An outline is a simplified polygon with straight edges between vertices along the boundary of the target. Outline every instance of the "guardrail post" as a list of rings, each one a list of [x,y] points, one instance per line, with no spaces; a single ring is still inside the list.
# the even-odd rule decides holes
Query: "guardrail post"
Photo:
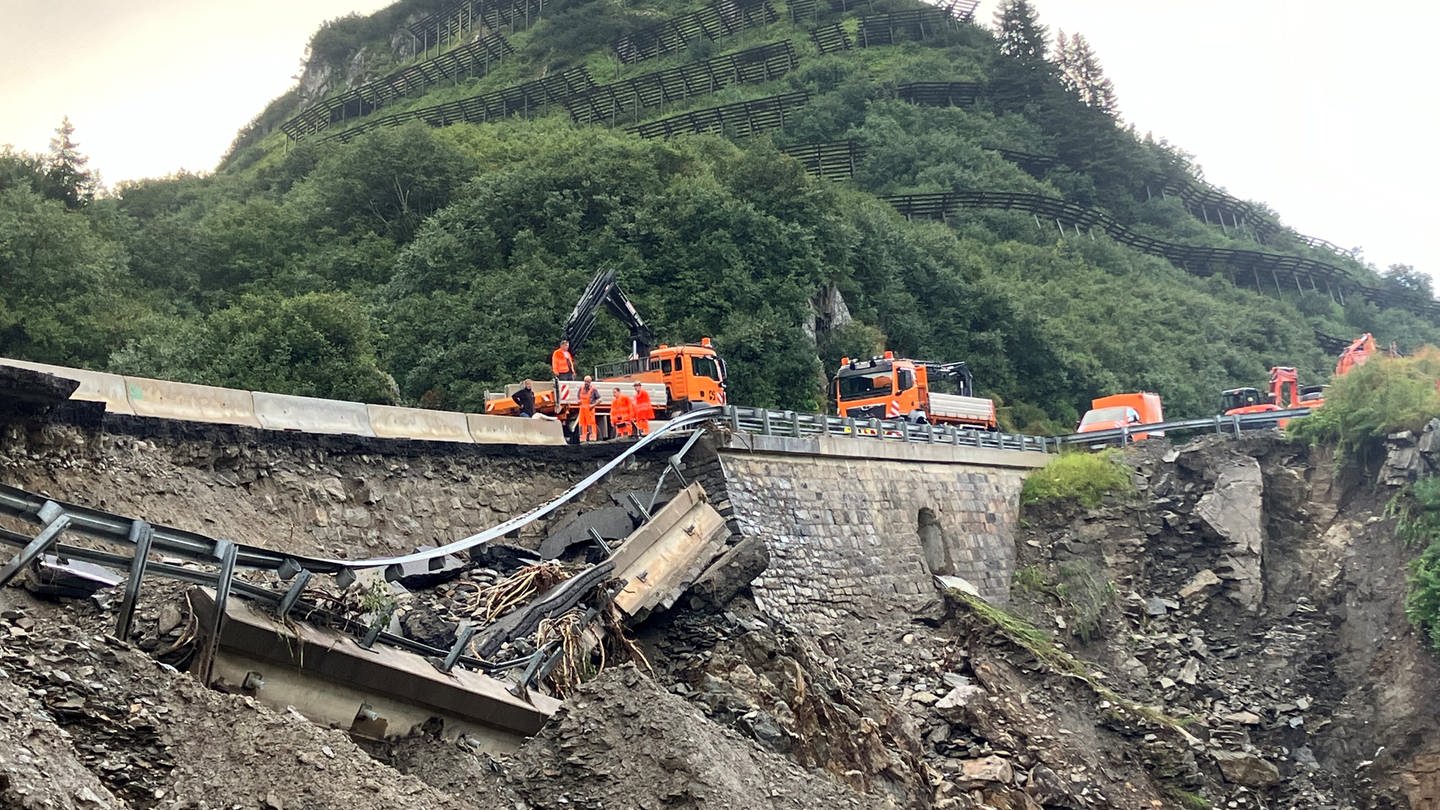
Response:
[[[135,547],[122,603],[118,612],[114,636],[121,640],[126,640],[130,632],[134,610],[141,584],[148,562],[148,555],[152,544],[154,532],[150,524],[141,520],[136,520],[131,523],[128,541]]]
[[[434,664],[440,671],[448,674],[453,668],[470,642],[476,631],[476,626],[470,622],[462,622],[457,630],[456,641],[443,661]]]
[[[761,409],[761,434],[767,436],[771,435],[771,412],[767,409]]]
[[[740,432],[740,424],[738,408],[735,406],[727,406],[725,415],[729,421],[731,430],[736,433]]]
[[[883,432],[881,420],[877,418],[872,417],[869,421],[870,426],[874,433],[875,438],[883,441]]]
[[[854,417],[846,417],[843,422],[843,425],[846,435],[854,438],[858,437],[857,430],[857,423]]]
[[[310,571],[301,569],[293,578],[290,586],[277,607],[277,613],[282,621],[286,619],[298,601],[300,596],[308,584],[312,576]]]
[[[1233,432],[1234,437],[1238,439],[1241,435],[1241,429],[1240,418],[1239,414],[1232,416]]]
[[[936,440],[934,423],[926,422],[926,436],[927,442],[933,444]]]
[[[801,438],[800,414],[795,411],[790,411],[789,414],[793,437],[797,438]],[[825,417],[821,416],[823,420]]]
[[[1121,426],[1121,446],[1123,447],[1131,443],[1129,425],[1127,424]]]
[[[897,422],[899,428],[898,432],[902,441],[909,442],[911,441],[910,428],[909,422],[903,419],[899,419]]]
[[[238,546],[232,541],[218,538],[215,542],[214,555],[219,561],[219,568],[213,608],[215,612],[210,625],[208,637],[198,657],[196,675],[203,685],[209,686],[214,658],[220,644],[220,636],[225,622],[227,606],[238,554]]]
[[[70,520],[68,515],[61,514],[48,522],[50,523],[0,570],[0,587],[4,586],[22,570],[54,545],[62,531],[68,527]],[[54,502],[47,502],[47,507]]]

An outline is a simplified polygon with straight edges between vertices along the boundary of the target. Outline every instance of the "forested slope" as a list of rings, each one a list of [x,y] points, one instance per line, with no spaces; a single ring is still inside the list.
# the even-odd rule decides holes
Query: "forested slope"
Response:
[[[732,402],[821,409],[823,379],[841,357],[891,349],[909,355],[970,362],[981,392],[1002,399],[1013,427],[1043,429],[1072,421],[1093,395],[1140,388],[1162,392],[1174,416],[1211,414],[1220,388],[1261,382],[1269,365],[1291,363],[1318,382],[1333,363],[1315,337],[1373,333],[1404,348],[1439,339],[1428,284],[1412,271],[1385,274],[1290,232],[1262,205],[1240,203],[1204,185],[1185,153],[1125,128],[1091,56],[1070,43],[1052,58],[1040,25],[1019,1],[995,31],[969,20],[964,4],[940,9],[910,0],[782,0],[704,3],[681,0],[403,1],[371,17],[333,21],[315,35],[302,83],[255,118],[215,174],[147,180],[89,199],[74,155],[0,158],[0,355],[277,392],[477,409],[486,389],[522,376],[542,376],[561,324],[594,268],[609,264],[663,340],[713,338],[730,363]],[[898,214],[893,196],[955,190],[1033,194],[1094,211],[1130,242],[1028,211],[957,207],[935,222]],[[1318,263],[1365,297],[1232,266],[1183,267],[1130,245],[1149,242],[1256,252]],[[624,345],[618,325],[602,321],[581,363],[604,361]],[[846,142],[842,169],[821,162],[817,145]]]

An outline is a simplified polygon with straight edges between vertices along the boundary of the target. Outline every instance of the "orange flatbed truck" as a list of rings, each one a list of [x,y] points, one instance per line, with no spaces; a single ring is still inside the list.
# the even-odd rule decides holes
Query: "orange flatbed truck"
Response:
[[[919,424],[963,425],[992,430],[997,427],[996,410],[993,400],[973,396],[973,377],[965,362],[937,363],[896,357],[892,351],[886,351],[883,355],[865,360],[843,357],[833,385],[837,413],[842,417],[886,419],[900,419]],[[954,394],[935,390],[942,387],[950,387]]]
[[[587,341],[602,305],[630,329],[631,351],[629,358],[596,368],[593,382],[601,397],[595,408],[597,416],[606,416],[616,388],[632,395],[634,382],[640,382],[649,395],[657,418],[664,418],[698,408],[726,404],[726,365],[707,336],[695,344],[665,345],[652,349],[652,333],[619,285],[615,270],[606,268],[596,272],[567,321],[561,334],[577,355]],[[536,384],[536,412],[568,422],[578,411],[578,396],[581,380]],[[519,409],[510,396],[521,386],[513,383],[502,392],[486,394],[485,412],[496,415],[518,415]]]

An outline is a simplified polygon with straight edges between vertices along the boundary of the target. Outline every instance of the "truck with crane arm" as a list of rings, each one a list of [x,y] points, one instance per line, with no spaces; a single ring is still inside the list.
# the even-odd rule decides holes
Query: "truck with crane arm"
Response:
[[[569,341],[570,350],[578,355],[593,331],[600,309],[604,307],[630,330],[630,351],[627,358],[596,368],[593,383],[600,396],[596,409],[597,415],[606,415],[615,390],[629,392],[638,381],[646,391],[658,416],[671,416],[697,408],[725,404],[726,365],[707,336],[697,344],[662,345],[652,348],[655,336],[619,284],[616,270],[604,267],[594,275],[563,326],[562,338]],[[581,381],[554,381],[553,385],[536,386],[536,413],[567,420],[578,406]],[[486,394],[485,413],[497,415],[518,415],[519,408],[510,397],[522,386],[514,383],[501,392]]]
[[[885,351],[883,355],[866,360],[844,357],[834,379],[833,388],[837,414],[843,417],[870,419],[900,419],[919,424],[930,423],[969,426],[989,430],[997,428],[996,408],[993,400],[973,396],[973,375],[965,362],[944,363],[897,358],[893,351]],[[941,387],[949,387],[954,393],[941,391]]]

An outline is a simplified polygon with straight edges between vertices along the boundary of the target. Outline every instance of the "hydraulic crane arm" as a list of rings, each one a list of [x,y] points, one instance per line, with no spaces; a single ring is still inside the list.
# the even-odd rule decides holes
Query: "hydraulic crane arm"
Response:
[[[973,396],[973,375],[966,362],[958,361],[959,362],[944,363],[928,362],[920,363],[933,375],[955,378],[959,394],[963,396]]]
[[[571,351],[578,354],[594,328],[599,309],[603,305],[629,329],[633,355],[641,360],[648,357],[654,337],[634,306],[619,286],[617,272],[612,268],[602,268],[593,277],[567,320],[561,336],[569,342]]]

